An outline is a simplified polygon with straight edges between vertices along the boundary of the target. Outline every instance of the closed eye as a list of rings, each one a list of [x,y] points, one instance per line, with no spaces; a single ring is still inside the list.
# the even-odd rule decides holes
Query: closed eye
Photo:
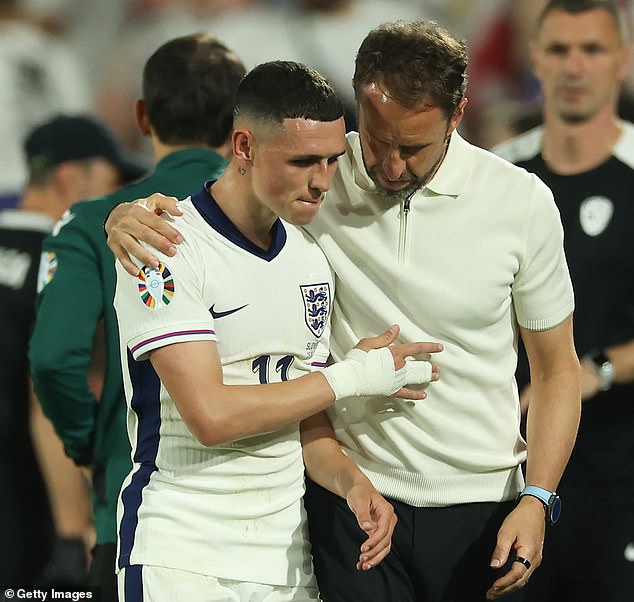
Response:
[[[288,162],[292,165],[299,167],[309,167],[314,164],[318,162],[317,160],[310,158],[307,158],[303,159],[295,159]]]
[[[343,155],[343,152],[326,158],[317,156],[299,157],[289,160],[289,164],[294,166],[301,167],[309,167],[313,165],[318,164],[325,159],[330,166],[336,163],[339,157]]]
[[[421,151],[424,147],[423,145],[419,145],[417,146],[401,146],[400,151],[402,156],[412,156],[416,154]]]

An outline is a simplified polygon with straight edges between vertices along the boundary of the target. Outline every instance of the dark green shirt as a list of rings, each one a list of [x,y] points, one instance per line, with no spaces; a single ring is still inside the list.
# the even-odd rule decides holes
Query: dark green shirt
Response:
[[[103,228],[104,221],[113,207],[122,202],[134,200],[158,192],[182,199],[200,190],[204,181],[217,178],[226,165],[225,160],[213,151],[193,148],[173,152],[160,161],[151,175],[110,195],[74,205],[70,213],[43,243],[43,253],[54,253],[57,266],[50,280],[38,295],[36,325],[31,339],[29,356],[36,391],[46,415],[51,419],[69,454],[79,465],[91,465],[93,470],[93,509],[98,544],[116,542],[116,506],[121,484],[132,467],[126,425],[126,405],[121,375],[118,329],[113,303],[116,280],[113,255],[107,246]],[[90,391],[88,376],[95,332],[102,319],[104,328],[106,353],[103,389],[99,400]]]

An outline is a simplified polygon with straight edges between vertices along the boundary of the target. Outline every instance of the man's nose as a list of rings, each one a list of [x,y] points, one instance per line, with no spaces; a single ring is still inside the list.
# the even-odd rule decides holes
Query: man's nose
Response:
[[[330,183],[332,175],[329,163],[326,161],[322,161],[316,166],[312,175],[310,185],[312,189],[316,189],[321,193],[328,191],[330,187]]]
[[[393,181],[398,180],[406,170],[406,165],[404,160],[402,159],[400,151],[396,146],[396,148],[390,147],[386,156],[383,162],[383,170],[387,178]]]

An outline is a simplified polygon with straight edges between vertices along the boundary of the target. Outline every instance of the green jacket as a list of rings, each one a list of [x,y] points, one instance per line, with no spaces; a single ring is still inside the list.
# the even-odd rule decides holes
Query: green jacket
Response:
[[[110,195],[74,205],[70,213],[43,243],[43,253],[54,252],[57,263],[56,271],[38,295],[36,322],[30,345],[29,357],[36,392],[46,415],[50,418],[68,453],[78,465],[91,465],[93,470],[93,511],[98,544],[116,542],[116,506],[121,485],[132,466],[126,424],[126,406],[120,366],[118,329],[113,303],[116,279],[113,256],[106,243],[102,224],[111,210],[118,204],[158,192],[183,199],[199,191],[205,180],[217,178],[227,163],[213,151],[193,148],[173,152],[160,161],[151,175]],[[99,401],[89,390],[88,372],[95,331],[102,319],[104,327],[106,352],[103,390]]]

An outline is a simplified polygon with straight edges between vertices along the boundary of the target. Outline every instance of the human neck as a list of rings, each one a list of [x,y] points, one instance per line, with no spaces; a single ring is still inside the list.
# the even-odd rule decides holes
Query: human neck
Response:
[[[59,220],[70,203],[64,203],[54,194],[48,192],[44,189],[36,188],[29,186],[26,189],[18,206],[20,210],[28,212],[46,215],[55,221]]]
[[[237,165],[232,161],[210,190],[214,199],[228,218],[245,237],[261,249],[268,250],[272,242],[272,228],[278,217],[261,203],[253,194],[248,173],[243,175],[239,173]]]
[[[187,149],[198,148],[209,150],[215,152],[227,160],[231,154],[231,147],[230,142],[227,142],[223,145],[219,147],[211,147],[202,143],[196,144],[197,143],[177,145],[166,144],[160,141],[157,136],[152,136],[151,139],[152,148],[154,156],[157,162],[161,160],[166,156],[174,152]]]
[[[578,123],[567,123],[553,115],[545,114],[545,124],[542,145],[542,155],[549,168],[562,175],[573,175],[588,171],[600,165],[610,157],[622,131],[617,115],[614,111],[606,111],[596,116],[590,120]]]

